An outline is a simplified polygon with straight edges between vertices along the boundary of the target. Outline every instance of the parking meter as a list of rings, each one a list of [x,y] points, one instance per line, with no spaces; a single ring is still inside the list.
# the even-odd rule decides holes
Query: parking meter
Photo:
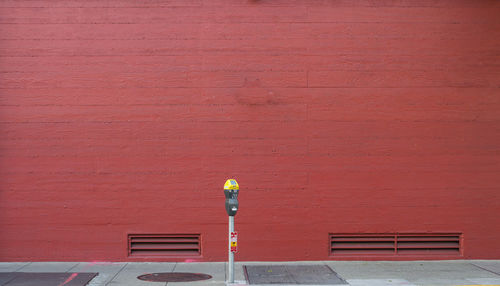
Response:
[[[235,179],[228,179],[225,184],[224,186],[224,190],[225,198],[226,198],[225,205],[226,211],[229,216],[235,216],[238,210],[239,203],[238,200],[239,186]]]
[[[229,179],[224,183],[225,205],[226,211],[229,217],[229,222],[228,245],[228,282],[230,283],[234,283],[234,252],[236,252],[237,246],[237,233],[234,229],[234,217],[238,210],[239,205],[238,200],[239,186],[235,179]]]

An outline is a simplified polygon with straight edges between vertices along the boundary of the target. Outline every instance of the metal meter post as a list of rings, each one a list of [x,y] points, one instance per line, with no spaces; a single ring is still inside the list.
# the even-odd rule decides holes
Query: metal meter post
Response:
[[[237,199],[239,191],[239,186],[235,179],[228,179],[224,186],[225,201],[225,205],[226,211],[229,217],[229,223],[228,246],[228,254],[229,256],[228,261],[229,274],[228,283],[234,283],[234,253],[237,249],[237,234],[234,230],[234,217],[238,210],[239,204]]]

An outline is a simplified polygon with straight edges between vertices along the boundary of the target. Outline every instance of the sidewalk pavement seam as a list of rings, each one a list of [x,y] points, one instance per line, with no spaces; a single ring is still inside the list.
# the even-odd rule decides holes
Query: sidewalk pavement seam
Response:
[[[179,262],[175,262],[175,264],[171,272],[173,272],[171,273],[175,272],[175,268],[177,267],[178,263]],[[168,282],[166,282],[165,286],[169,285],[168,284]]]
[[[109,280],[106,284],[106,286],[110,284],[108,283],[110,283],[116,278],[118,274],[122,272],[124,268],[129,264],[127,263],[125,263],[121,269],[112,277],[113,278]]]
[[[468,263],[482,270],[487,271],[494,274],[498,276],[500,276],[500,274],[491,270],[488,269],[480,266],[470,262]]]
[[[18,272],[25,267],[33,263],[31,262],[28,263],[22,266],[13,272]]]
[[[72,267],[66,271],[66,273],[71,272],[71,270],[75,268],[79,265],[80,265],[80,262],[77,263]]]

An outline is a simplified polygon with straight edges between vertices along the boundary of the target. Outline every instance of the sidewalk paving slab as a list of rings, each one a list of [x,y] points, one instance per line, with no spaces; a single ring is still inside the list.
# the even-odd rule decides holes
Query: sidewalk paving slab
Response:
[[[248,266],[257,265],[309,265],[326,264],[326,262],[324,261],[277,261],[279,262],[274,261],[270,262],[260,261],[251,261],[247,262],[235,262],[235,281],[245,281],[246,279],[243,266],[248,265]],[[335,271],[333,268],[331,269]]]
[[[0,262],[0,272],[13,272],[17,271],[22,268],[27,266],[31,262]]]
[[[151,273],[168,272],[172,272],[176,264],[177,263],[171,263],[161,262],[157,263],[147,262],[130,262],[118,272],[118,274],[107,285],[113,286],[117,285],[124,286],[153,286],[151,285],[159,286],[163,286],[167,283],[154,282],[150,282],[139,280],[137,277],[141,275]]]
[[[81,273],[57,272],[45,272],[41,273],[35,272],[2,272],[0,275],[0,280],[3,280],[1,285],[14,286],[54,286],[63,285],[84,286],[98,274],[96,273]],[[2,279],[6,277],[8,279]]]
[[[17,272],[41,272],[39,273],[48,272],[71,272],[71,269],[78,265],[80,263],[78,262],[32,262],[22,268],[17,270]]]
[[[435,279],[439,285],[443,279],[447,279],[454,280],[458,282],[464,282],[466,278],[495,278],[497,275],[479,268],[466,261],[448,261],[444,262],[434,261],[417,261],[403,262],[371,261],[345,262],[336,261],[332,262],[325,262],[344,279],[404,279],[413,283],[418,282],[423,279]]]
[[[127,264],[123,262],[81,262],[70,271],[79,273],[84,272],[97,272],[98,274],[87,286],[103,286],[110,282]]]
[[[350,279],[346,281],[352,286],[418,286],[414,284],[413,284],[406,280],[402,279]]]
[[[471,285],[471,283],[469,280],[460,278],[445,278],[427,277],[429,278],[422,277],[422,278],[411,280],[412,283],[419,286],[450,286],[467,285]]]
[[[196,263],[177,263],[174,272],[183,272],[200,273],[207,274],[212,276],[212,278],[208,280],[197,281],[187,282],[171,282],[166,285],[173,286],[196,286],[207,285],[214,286],[225,285],[226,275],[226,263],[224,262],[200,263]]]
[[[480,268],[491,272],[495,274],[500,275],[500,261],[498,260],[482,260],[478,261],[474,261],[470,263]]]
[[[331,285],[344,285],[347,283],[342,279],[326,265],[322,263],[318,264],[310,265],[289,265],[291,264],[283,265],[271,265],[267,264],[261,265],[246,265],[245,270],[250,284],[298,284],[303,285],[308,284]]]
[[[235,262],[234,271],[234,277],[235,281],[246,281],[246,276],[245,278],[244,270],[243,266],[246,265],[253,265],[251,264],[257,265],[259,265],[253,262]],[[228,273],[228,265],[226,262],[226,273]]]
[[[166,284],[169,286],[192,286],[196,285],[201,286],[205,285],[210,286],[226,286],[227,284],[223,281],[216,281],[204,280],[206,281],[187,282],[170,282]],[[274,285],[272,286],[276,286],[278,285]],[[155,285],[150,285],[153,286]]]
[[[500,276],[497,278],[468,278],[467,280],[473,283],[473,284],[488,285],[500,285]],[[466,284],[468,285],[472,284],[470,283]]]

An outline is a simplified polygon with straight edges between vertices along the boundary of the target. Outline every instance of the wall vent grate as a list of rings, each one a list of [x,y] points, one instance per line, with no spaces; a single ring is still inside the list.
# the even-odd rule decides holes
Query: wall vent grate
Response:
[[[128,234],[128,253],[130,257],[162,257],[197,256],[201,256],[201,238],[199,234]]]
[[[418,234],[412,233],[410,234],[399,233],[395,234],[330,234],[330,256],[403,256],[461,256],[461,234],[457,233],[424,233]]]

